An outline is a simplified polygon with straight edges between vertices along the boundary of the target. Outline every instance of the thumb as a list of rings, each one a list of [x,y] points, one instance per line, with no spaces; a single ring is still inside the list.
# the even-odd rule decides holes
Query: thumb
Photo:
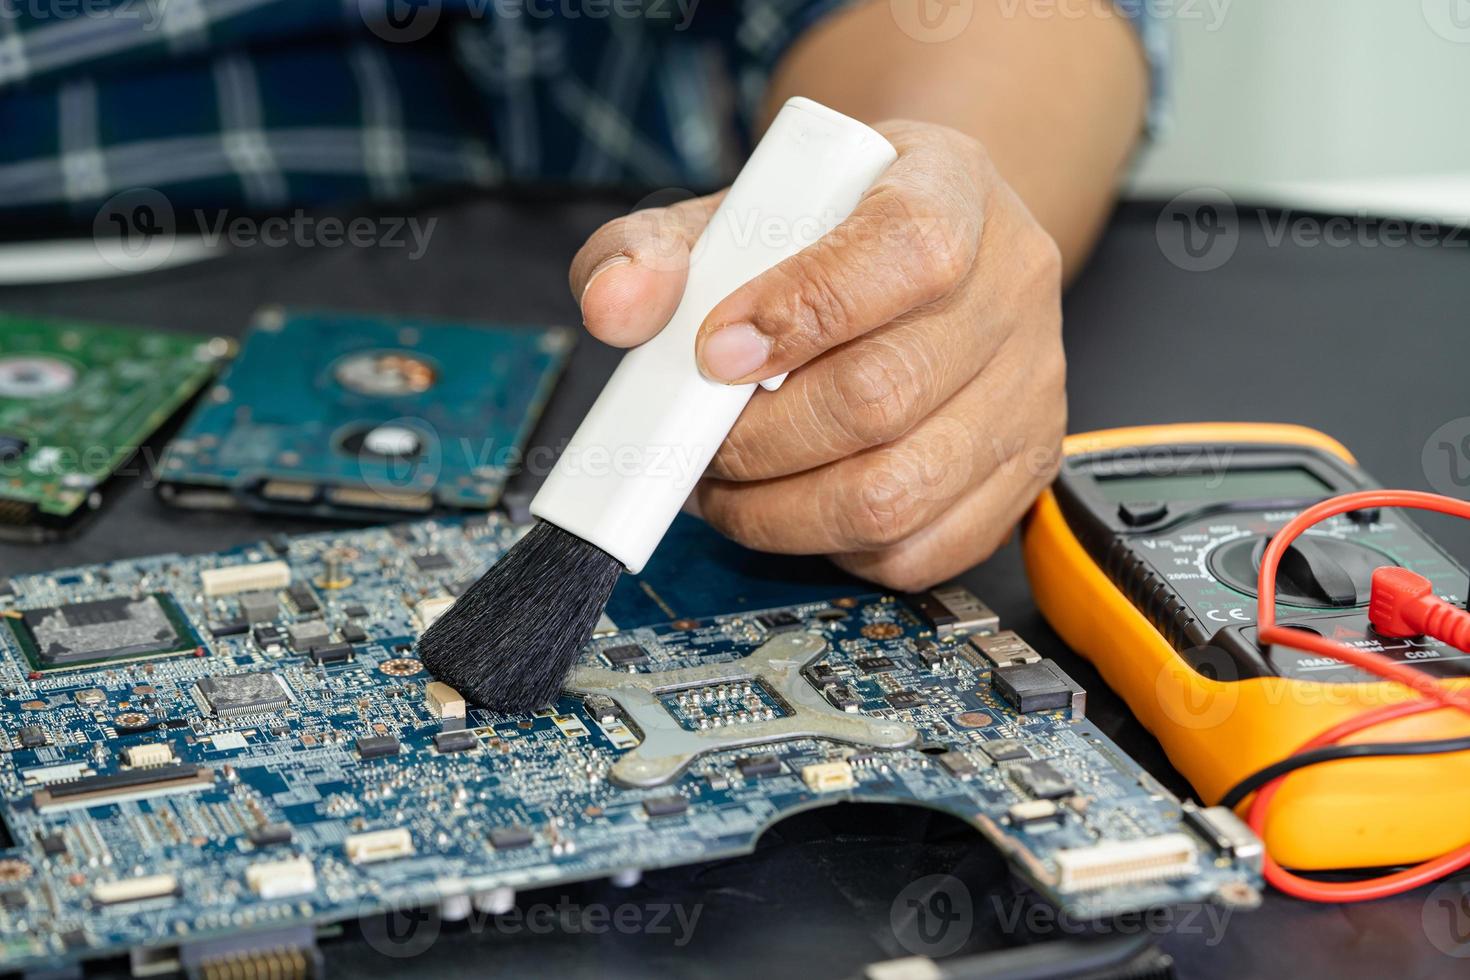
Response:
[[[689,264],[689,252],[724,193],[684,201],[668,207],[639,210],[601,226],[575,255],[568,277],[573,294],[578,297],[587,329],[598,339],[615,346],[628,347],[643,343],[659,331],[672,315],[682,297]]]

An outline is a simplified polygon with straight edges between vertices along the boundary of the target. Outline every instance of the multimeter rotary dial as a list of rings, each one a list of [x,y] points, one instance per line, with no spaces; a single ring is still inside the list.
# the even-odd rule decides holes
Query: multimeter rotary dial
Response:
[[[1377,567],[1398,563],[1384,553],[1360,543],[1322,535],[1306,535],[1296,541],[1283,556],[1277,576],[1277,599],[1300,607],[1343,608],[1364,605],[1369,601],[1372,572]],[[1211,553],[1208,560],[1209,570],[1219,581],[1251,597],[1257,596],[1257,580],[1261,559],[1269,540],[1266,535],[1252,535],[1225,543]]]

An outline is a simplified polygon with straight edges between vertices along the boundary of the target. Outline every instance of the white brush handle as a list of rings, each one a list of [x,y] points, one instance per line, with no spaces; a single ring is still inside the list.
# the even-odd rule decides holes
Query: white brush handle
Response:
[[[755,384],[725,385],[704,378],[696,365],[695,342],[699,327],[715,305],[739,287],[804,248],[845,219],[897,155],[892,145],[871,128],[810,100],[794,97],[783,106],[692,249],[687,284],[679,306],[660,334],[625,355],[533,501],[531,513],[607,551],[633,573],[640,572],[754,392]],[[761,383],[772,390],[785,379],[783,375]]]

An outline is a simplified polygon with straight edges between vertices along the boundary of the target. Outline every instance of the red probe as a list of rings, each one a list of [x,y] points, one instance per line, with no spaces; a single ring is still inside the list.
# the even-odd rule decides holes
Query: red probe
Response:
[[[1426,510],[1470,519],[1470,503],[1427,492],[1375,490],[1343,494],[1304,510],[1271,539],[1261,559],[1258,583],[1259,640],[1263,644],[1279,644],[1335,659],[1413,689],[1421,699],[1372,710],[1322,732],[1296,749],[1300,753],[1338,743],[1348,736],[1390,720],[1427,711],[1454,709],[1470,715],[1470,693],[1453,691],[1430,675],[1382,655],[1356,648],[1304,631],[1275,624],[1276,577],[1280,560],[1291,544],[1311,527],[1324,520],[1347,512],[1386,507]],[[1427,579],[1406,569],[1386,565],[1373,572],[1369,616],[1376,632],[1395,637],[1425,634],[1470,653],[1470,614],[1437,597]],[[1279,890],[1300,899],[1323,902],[1362,901],[1390,896],[1419,886],[1470,865],[1469,843],[1408,869],[1372,879],[1342,883],[1321,882],[1289,873],[1267,854],[1264,867],[1266,880]],[[1263,837],[1270,805],[1286,774],[1259,788],[1248,810],[1248,824]]]

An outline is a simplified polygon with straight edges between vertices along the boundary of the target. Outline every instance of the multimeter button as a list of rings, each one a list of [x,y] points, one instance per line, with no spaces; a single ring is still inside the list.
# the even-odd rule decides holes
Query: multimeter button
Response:
[[[1163,519],[1168,514],[1168,508],[1165,503],[1157,501],[1138,501],[1121,503],[1118,508],[1118,516],[1126,524],[1130,526],[1137,526],[1151,524]]]

